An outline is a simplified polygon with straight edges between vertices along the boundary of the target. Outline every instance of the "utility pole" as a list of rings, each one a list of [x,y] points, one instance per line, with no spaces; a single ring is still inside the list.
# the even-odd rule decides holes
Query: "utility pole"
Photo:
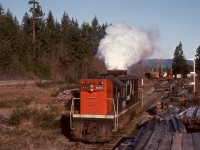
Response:
[[[195,78],[196,74],[195,66],[196,68],[195,64],[195,60],[196,58],[190,60],[194,61],[193,62],[193,82],[194,80],[193,85],[194,95],[196,91],[195,85],[196,87],[196,76]]]

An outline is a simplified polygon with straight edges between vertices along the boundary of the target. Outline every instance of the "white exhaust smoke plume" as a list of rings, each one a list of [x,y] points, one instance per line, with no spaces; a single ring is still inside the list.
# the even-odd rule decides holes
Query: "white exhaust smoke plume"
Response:
[[[143,58],[147,58],[149,56],[154,53],[155,47],[155,40],[159,35],[157,31],[155,30],[150,30],[146,31],[139,27],[135,26],[130,26],[125,23],[117,23],[117,24],[109,26],[106,29],[106,34],[105,38],[100,41],[100,44],[98,48],[98,52],[97,55],[102,59],[104,59],[107,69],[112,70],[117,69],[122,70],[126,70],[134,64],[138,62]]]

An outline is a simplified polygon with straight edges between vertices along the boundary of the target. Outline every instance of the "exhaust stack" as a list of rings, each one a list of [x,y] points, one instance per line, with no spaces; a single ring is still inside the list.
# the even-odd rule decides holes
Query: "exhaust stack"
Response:
[[[119,76],[120,75],[127,75],[127,70],[107,70],[107,75]]]

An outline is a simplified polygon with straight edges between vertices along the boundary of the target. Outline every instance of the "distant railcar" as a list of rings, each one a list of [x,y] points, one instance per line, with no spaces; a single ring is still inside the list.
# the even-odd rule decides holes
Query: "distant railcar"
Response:
[[[103,142],[110,141],[117,130],[123,128],[134,116],[137,112],[141,110],[141,100],[139,95],[138,78],[131,76],[127,76],[127,71],[121,70],[115,70],[111,71],[108,71],[107,74],[102,75],[100,78],[92,79],[80,79],[80,98],[73,98],[71,108],[70,118],[71,136],[72,139],[84,141],[89,142]]]
[[[168,73],[167,76],[167,80],[173,80],[174,78],[173,74],[172,73]]]

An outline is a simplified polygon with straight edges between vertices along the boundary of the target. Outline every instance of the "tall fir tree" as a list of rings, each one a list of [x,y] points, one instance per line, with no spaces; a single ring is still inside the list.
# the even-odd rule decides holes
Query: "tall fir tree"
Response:
[[[3,14],[4,16],[4,10],[1,4],[0,5],[0,18]]]
[[[21,41],[23,48],[22,47],[21,61],[23,64],[25,68],[26,72],[28,72],[30,74],[34,73],[34,63],[35,51],[33,51],[32,38],[32,20],[28,13],[26,11],[23,17],[21,26],[22,34],[22,41]]]
[[[99,25],[97,17],[95,16],[92,21],[91,23],[92,27],[92,35],[91,42],[93,46],[93,54],[95,55],[97,53],[100,40],[99,35],[98,31],[99,33]]]
[[[67,65],[68,63],[68,57],[67,53],[69,52],[67,52],[69,48],[70,34],[69,35],[70,25],[70,20],[68,15],[65,11],[64,13],[61,20],[61,56],[59,57],[60,61],[63,65]]]
[[[45,14],[44,14],[38,1],[36,0],[29,0],[28,4],[33,6],[30,8],[30,12],[32,13],[32,29],[33,43],[34,43],[36,39],[36,35],[38,30],[41,29],[42,21],[43,23],[43,18]]]
[[[28,4],[33,6],[30,9],[31,14],[32,12],[31,20],[32,18],[32,46],[33,50],[34,69],[34,73],[37,75],[42,76],[43,74],[43,70],[46,70],[44,69],[43,68],[42,62],[43,54],[43,49],[41,49],[42,45],[43,45],[44,31],[45,24],[44,15],[46,14],[44,14],[40,5],[38,1],[39,0],[29,0]]]
[[[15,74],[21,70],[20,66],[19,57],[19,53],[21,49],[21,44],[20,40],[21,38],[20,34],[20,30],[18,22],[16,17],[13,17],[13,16],[9,9],[8,9],[6,13],[0,17],[0,27],[1,25],[0,32],[0,50],[1,54],[0,59],[0,69],[2,72],[3,73],[9,73],[10,75]]]
[[[181,41],[178,46],[176,48],[174,54],[173,63],[172,61],[172,66],[173,74],[180,74],[184,77],[189,71],[187,62],[185,57],[183,53],[182,45]]]
[[[65,52],[69,47],[69,43],[68,45],[69,41],[69,36],[70,24],[71,22],[67,13],[65,11],[64,13],[61,20],[61,29],[62,43],[62,47]]]
[[[196,71],[199,76],[200,72],[200,47],[199,45],[196,51],[195,59],[195,63]],[[200,79],[200,77],[198,76],[199,81]]]

